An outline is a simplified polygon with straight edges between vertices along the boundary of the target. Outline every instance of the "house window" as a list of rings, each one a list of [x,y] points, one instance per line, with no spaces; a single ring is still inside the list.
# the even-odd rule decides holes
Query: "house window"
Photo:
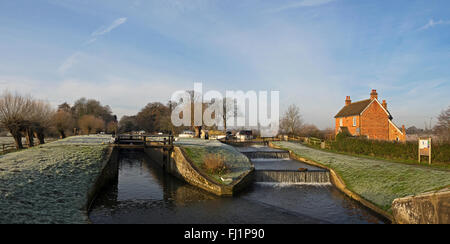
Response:
[[[356,117],[357,116],[353,117],[353,126],[356,127]]]
[[[339,123],[341,128],[343,125],[343,121],[341,117],[340,119],[340,122]]]

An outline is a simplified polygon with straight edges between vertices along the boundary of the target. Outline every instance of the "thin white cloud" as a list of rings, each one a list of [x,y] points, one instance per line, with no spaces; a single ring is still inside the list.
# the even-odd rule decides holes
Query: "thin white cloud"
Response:
[[[69,57],[59,66],[58,70],[60,73],[64,73],[68,70],[74,65],[78,62],[80,55],[81,57],[81,52],[76,52]]]
[[[302,0],[304,1],[291,2],[293,3],[286,4],[276,8],[268,10],[267,12],[276,13],[276,12],[280,12],[292,9],[307,7],[319,6],[320,5],[328,4],[328,3],[336,1],[337,0]]]
[[[106,27],[103,27],[98,30],[94,31],[91,35],[91,39],[86,42],[86,44],[90,44],[96,41],[98,37],[106,34],[110,32],[119,26],[123,24],[127,21],[127,19],[126,17],[122,17],[115,20],[112,24],[105,28]]]
[[[445,21],[443,20],[435,21],[432,19],[430,19],[428,23],[420,28],[418,29],[420,30],[424,30],[434,27],[438,25],[448,25],[450,24],[450,20]]]
[[[91,38],[84,45],[88,45],[96,41],[98,37],[106,34],[110,32],[127,21],[127,17],[123,17],[115,20],[108,26],[107,27],[103,27],[95,31],[91,34]],[[64,73],[71,68],[78,62],[80,57],[82,53],[79,51],[77,51],[69,57],[63,61],[63,63],[59,66],[58,71],[63,74]]]

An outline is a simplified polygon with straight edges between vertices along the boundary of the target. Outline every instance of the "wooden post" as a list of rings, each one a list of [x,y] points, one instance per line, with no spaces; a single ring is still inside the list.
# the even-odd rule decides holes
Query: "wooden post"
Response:
[[[420,156],[421,158],[420,148],[420,138],[419,136],[418,147],[418,161],[420,165],[420,160],[421,162],[420,158],[421,160]]]
[[[425,139],[421,139],[419,136],[418,147],[418,161],[420,164],[421,160],[421,156],[428,156],[428,161],[431,166],[431,152],[432,148],[431,141],[432,140],[431,137],[430,137],[426,139],[427,145],[429,147],[425,148],[421,148],[421,141],[425,141]]]
[[[431,136],[429,139],[429,165],[431,165],[431,152],[432,148],[431,143]]]

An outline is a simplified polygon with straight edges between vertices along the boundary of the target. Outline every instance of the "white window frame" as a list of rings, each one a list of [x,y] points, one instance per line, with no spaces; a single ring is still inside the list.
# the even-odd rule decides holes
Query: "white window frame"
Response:
[[[340,118],[340,121],[339,124],[341,128],[343,125],[343,120],[344,119]]]
[[[356,127],[356,121],[357,123],[356,117],[355,115],[353,118],[353,127]]]

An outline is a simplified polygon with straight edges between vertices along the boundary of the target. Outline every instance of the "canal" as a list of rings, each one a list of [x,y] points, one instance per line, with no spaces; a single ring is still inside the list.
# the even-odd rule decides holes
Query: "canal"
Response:
[[[104,189],[94,202],[89,215],[91,222],[95,224],[112,223],[175,223],[198,224],[206,223],[217,224],[243,224],[252,223],[256,224],[271,223],[285,224],[296,223],[383,223],[383,219],[378,217],[358,203],[343,194],[330,184],[303,184],[255,183],[243,192],[233,197],[218,197],[190,185],[164,172],[141,151],[125,151],[120,154],[119,167],[119,175],[116,183]]]

